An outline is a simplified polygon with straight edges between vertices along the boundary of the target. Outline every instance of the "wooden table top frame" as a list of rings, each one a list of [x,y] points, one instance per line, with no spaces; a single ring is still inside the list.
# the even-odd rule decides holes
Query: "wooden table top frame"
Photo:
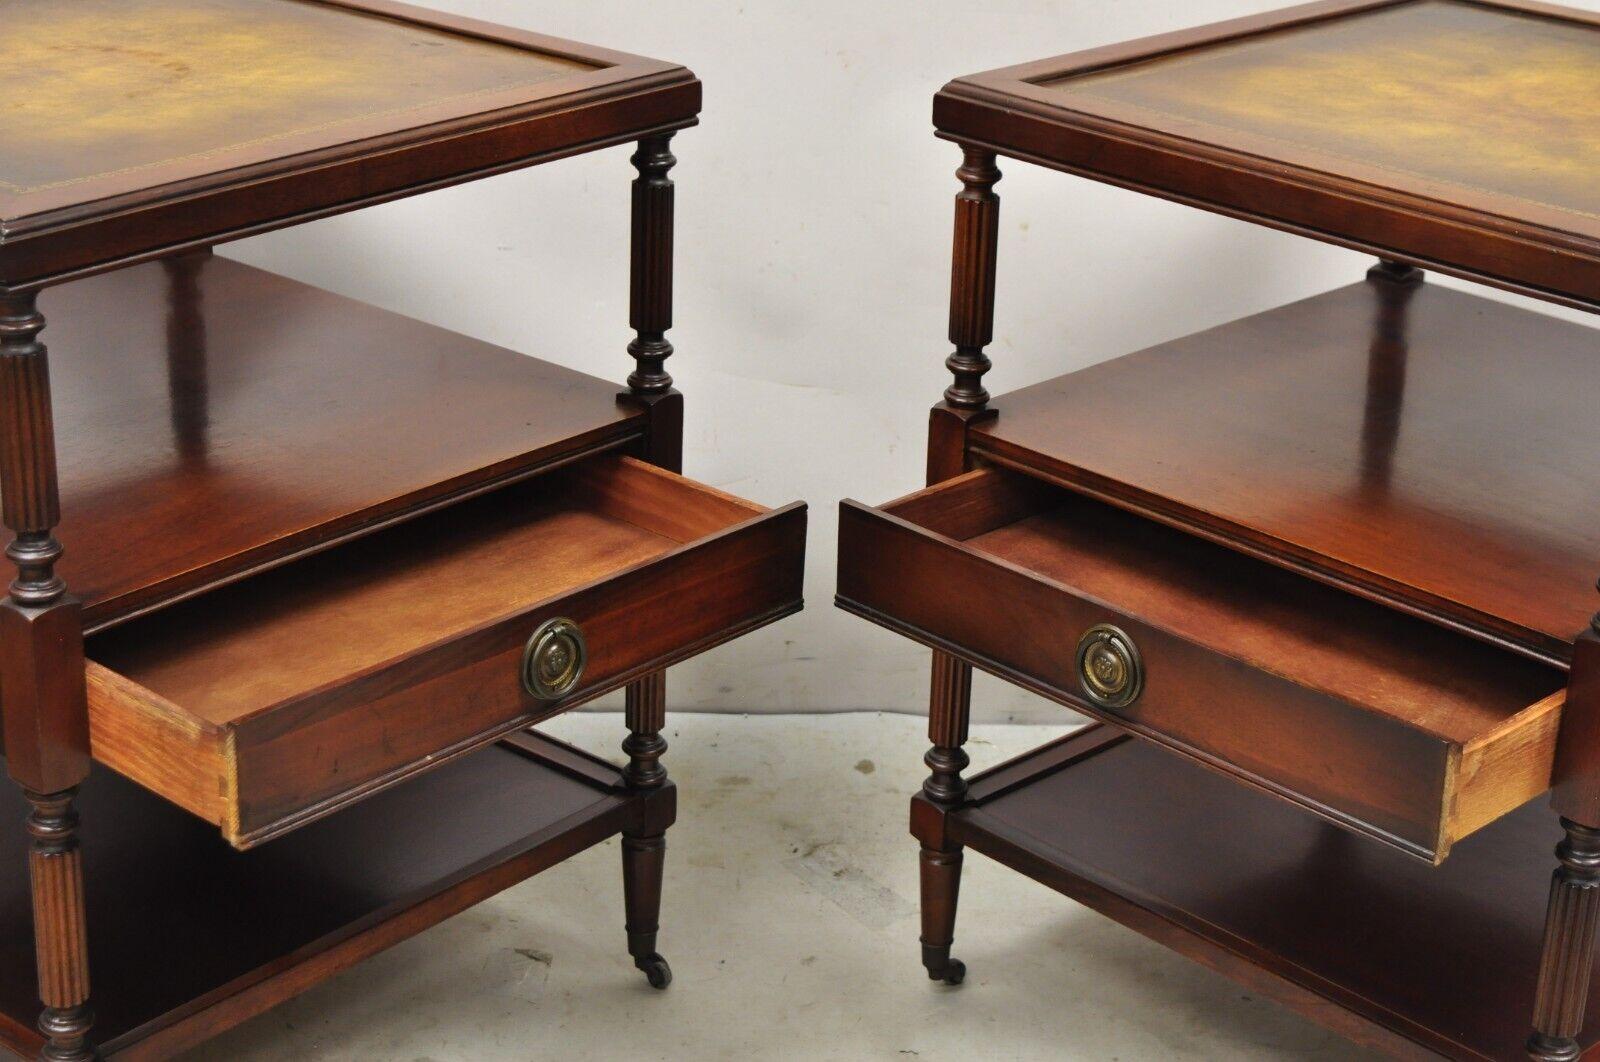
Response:
[[[951,953],[963,850],[971,846],[1352,1037],[1403,1057],[1515,1058],[1531,1021],[1525,1052],[1543,1062],[1594,1056],[1595,935],[1600,916],[1600,614],[1571,633],[1558,622],[1544,634],[1315,565],[1274,543],[1213,527],[1178,491],[1159,504],[1071,465],[1067,438],[1094,432],[1102,390],[1061,412],[1077,373],[1018,394],[1022,431],[1007,425],[1009,395],[993,402],[983,385],[993,333],[1001,154],[1380,256],[1366,283],[1319,298],[1386,305],[1375,314],[1361,455],[1389,461],[1406,427],[1384,420],[1399,409],[1407,306],[1425,267],[1564,305],[1600,310],[1600,231],[1589,169],[1560,194],[1535,194],[1441,171],[1431,151],[1415,167],[1381,157],[1383,136],[1358,128],[1340,150],[1220,112],[1263,98],[1206,66],[1206,57],[1307,46],[1319,29],[1341,32],[1369,16],[1399,20],[1509,20],[1572,61],[1571,74],[1590,96],[1600,64],[1600,16],[1523,0],[1332,0],[956,79],[934,98],[936,133],[962,147],[954,228],[948,367],[954,379],[930,417],[926,491],[893,504],[909,534],[939,492],[953,502],[934,526],[956,541],[997,522],[995,496],[980,489],[997,464],[1026,473],[1564,670],[1565,698],[1546,788],[1565,834],[1546,897],[1510,871],[1547,850],[1545,819],[1531,803],[1491,824],[1468,852],[1434,869],[1373,844],[1343,855],[1347,834],[1286,810],[1266,828],[1267,798],[1235,785],[1241,810],[1225,810],[1186,788],[1193,766],[1158,751],[1132,753],[1115,713],[1008,667],[936,629],[878,611],[861,597],[872,559],[842,557],[840,605],[933,646],[927,782],[911,804],[911,830],[921,843],[922,959],[930,979],[956,985],[966,969]],[[966,780],[972,666],[981,666],[1109,722]],[[1230,829],[1287,845],[1269,890],[1252,890],[1253,843],[1225,851]],[[1600,129],[1590,116],[1526,136],[1559,155],[1564,134],[1579,165]],[[1104,801],[1156,792],[1149,831],[1120,814],[1099,832]],[[949,588],[981,627],[990,602],[964,567]],[[1447,978],[1420,948],[1453,948],[1465,935],[1473,940],[1453,961],[1476,972]],[[1417,931],[1376,929],[1362,910],[1408,909]],[[1358,97],[1393,70],[1361,69],[1334,91]],[[1162,868],[1187,840],[1202,845],[1204,866]],[[1328,92],[1324,68],[1303,62],[1297,90]],[[1347,874],[1350,910],[1313,886]],[[1327,903],[1329,934],[1290,940]],[[1572,101],[1536,98],[1525,124]],[[1217,353],[1260,333],[1218,330]],[[1016,566],[994,570],[990,585],[1016,586]],[[1562,617],[1589,580],[1562,589]],[[1156,441],[1180,445],[1155,412]],[[1578,329],[1553,338],[1556,347],[1588,338]],[[1574,528],[1592,513],[1561,513],[1559,521]],[[1264,904],[1272,929],[1247,924]],[[1426,105],[1470,107],[1442,93]],[[1207,342],[1172,343],[1199,357]],[[847,525],[867,509],[846,502]],[[1405,53],[1414,40],[1376,44]],[[1348,944],[1372,931],[1383,943]],[[1095,77],[1126,82],[1102,92]]]
[[[7,917],[0,1047],[53,1062],[168,1057],[584,848],[621,833],[629,955],[656,988],[671,976],[655,945],[666,832],[676,809],[664,766],[665,664],[797,609],[804,506],[769,512],[671,476],[682,464],[682,399],[664,365],[671,351],[674,132],[698,121],[700,82],[684,67],[377,0],[97,0],[79,10],[30,1],[8,11],[6,136],[16,138],[0,179],[0,488],[16,576],[0,609],[5,764],[27,801],[26,873],[0,873]],[[762,616],[706,608],[715,633],[634,632],[587,686],[549,712],[625,686],[628,764],[620,770],[529,732],[518,714],[287,821],[295,832],[258,850],[234,853],[206,824],[92,762],[84,638],[236,582],[422,515],[544,473],[601,454],[603,474],[666,493],[605,503],[655,507],[623,539],[650,544],[621,574],[649,582],[652,555],[693,567],[702,585],[763,585],[777,593]],[[624,142],[634,142],[629,318],[634,367],[624,390],[209,256],[214,243]],[[118,340],[118,300],[146,299],[121,316],[131,347],[120,386],[113,351],[73,360],[63,392],[93,403],[58,419],[52,398],[40,295],[84,324],[62,327],[64,350]],[[404,381],[372,389],[404,404],[392,414],[433,449],[393,435],[372,402],[328,400],[362,387],[360,359],[394,352],[410,326],[417,349],[397,352]],[[171,424],[141,412],[57,469],[56,423],[88,429],[148,398],[171,409]],[[366,444],[381,470],[366,478],[319,458],[320,447]],[[732,544],[761,527],[785,541],[776,565]],[[261,373],[292,392],[281,416],[242,387]],[[492,407],[475,421],[438,408],[428,390]],[[280,326],[297,320],[328,357],[305,356]],[[102,1027],[90,1005],[90,951],[105,958],[97,991]],[[79,830],[79,793],[111,833]],[[353,438],[326,410],[344,408],[367,422]],[[261,920],[230,916],[257,889]],[[573,596],[612,610],[602,583]],[[84,565],[62,564],[61,525]],[[62,573],[85,576],[89,598],[70,593]],[[533,408],[499,408],[498,397],[530,394]],[[716,518],[681,511],[691,494]]]

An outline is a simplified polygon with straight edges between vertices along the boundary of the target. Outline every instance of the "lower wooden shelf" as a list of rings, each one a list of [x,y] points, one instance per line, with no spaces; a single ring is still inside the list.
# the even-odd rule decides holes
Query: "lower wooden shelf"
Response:
[[[1236,783],[1188,759],[1104,726],[1093,726],[972,779],[969,805],[947,817],[947,827],[957,840],[1358,1041],[1409,1058],[1524,1059],[1549,881],[1561,828],[1542,799],[1533,801],[1460,843],[1443,866],[1430,867]],[[1600,982],[1590,985],[1589,1022],[1579,1039],[1587,1056],[1600,1053]],[[957,952],[976,935],[970,921],[957,927]]]
[[[347,967],[613,835],[648,801],[673,801],[671,786],[640,796],[624,792],[616,768],[558,742],[527,731],[453,762],[254,851],[236,852],[209,825],[106,769],[97,769],[81,792],[96,1041],[108,1058],[161,1059],[233,1026]],[[4,853],[0,861],[0,1045],[31,1059],[41,1042],[32,1029],[37,1010],[22,798],[9,786]],[[619,905],[617,948],[625,949]]]

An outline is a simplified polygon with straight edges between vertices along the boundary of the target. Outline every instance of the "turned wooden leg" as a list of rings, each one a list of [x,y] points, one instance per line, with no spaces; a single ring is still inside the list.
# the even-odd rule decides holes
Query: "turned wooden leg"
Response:
[[[639,825],[625,827],[622,840],[624,896],[628,950],[637,968],[645,972],[651,987],[664,990],[672,981],[671,968],[657,949],[657,944],[666,844],[664,828],[646,820]],[[668,745],[660,733],[665,724],[665,672],[655,672],[627,686],[625,697],[627,725],[630,733],[621,746],[630,758],[623,775],[631,790],[660,790],[667,782],[666,768],[659,762]]]
[[[17,572],[0,607],[0,683],[7,769],[31,803],[29,860],[39,995],[44,1007],[38,1025],[46,1039],[39,1056],[49,1062],[83,1062],[96,1056],[86,1040],[91,1027],[83,875],[72,799],[90,769],[81,616],[55,569],[63,550],[53,531],[60,519],[47,352],[38,337],[45,324],[32,293],[0,292],[0,514],[16,536],[5,551]]]
[[[88,1003],[89,987],[83,878],[73,801],[75,789],[52,794],[26,793],[33,810],[27,823],[32,842],[29,857],[33,901],[39,992],[44,1008],[37,1026],[47,1039],[39,1058],[55,1062],[87,1062],[97,1056],[86,1041],[93,1019]]]
[[[922,961],[930,979],[956,986],[964,980],[966,969],[964,963],[951,957],[963,855],[961,846],[953,846],[945,851],[924,847],[920,851],[920,884]]]
[[[970,761],[962,746],[967,738],[970,711],[971,667],[947,653],[933,652],[929,732],[932,745],[924,759],[931,772],[922,789],[925,796],[945,810],[959,806],[966,796],[966,784],[960,773]],[[965,976],[965,964],[951,956],[963,853],[960,845],[946,840],[939,846],[923,845],[920,855],[920,880],[922,960],[930,979],[953,985],[960,984]]]
[[[1533,1033],[1527,1044],[1531,1058],[1545,1062],[1571,1062],[1581,1054],[1576,1037],[1582,1028],[1595,952],[1596,927],[1600,917],[1600,829],[1561,818],[1567,837],[1555,849],[1559,864],[1552,878],[1533,1019]]]
[[[671,471],[682,471],[682,400],[664,364],[675,348],[665,336],[672,324],[675,187],[668,173],[677,161],[670,150],[672,133],[641,139],[631,161],[638,174],[632,185],[630,300],[629,322],[636,335],[627,348],[637,364],[628,378],[628,398],[649,410],[641,457]]]
[[[945,361],[955,380],[944,393],[947,404],[958,409],[973,410],[985,408],[989,396],[981,381],[991,364],[983,349],[992,341],[999,225],[999,198],[992,189],[1001,177],[994,152],[968,145],[963,147],[964,161],[955,173],[964,186],[956,199],[953,244],[949,339],[957,348]]]

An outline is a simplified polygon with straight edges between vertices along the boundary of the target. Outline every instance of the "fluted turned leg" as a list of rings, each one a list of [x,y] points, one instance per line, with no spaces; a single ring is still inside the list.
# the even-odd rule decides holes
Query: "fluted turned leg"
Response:
[[[981,381],[991,364],[983,349],[992,341],[999,225],[999,198],[992,189],[1001,177],[993,151],[964,145],[964,161],[955,173],[964,186],[956,199],[953,244],[949,339],[957,348],[945,361],[955,380],[944,394],[947,404],[958,409],[975,410],[986,407],[989,396]]]
[[[923,787],[924,796],[942,807],[953,809],[965,799],[966,783],[961,774],[970,761],[962,746],[967,738],[970,712],[971,667],[954,657],[936,650],[933,654],[930,702],[929,734],[932,745],[924,759],[931,772]],[[965,975],[965,964],[951,957],[963,854],[962,846],[946,840],[940,846],[923,845],[920,855],[920,883],[922,960],[930,979],[953,985],[961,983]]]
[[[32,293],[0,292],[0,514],[16,536],[5,551],[17,572],[0,607],[0,680],[7,770],[29,799],[30,869],[39,996],[44,1007],[38,1025],[46,1040],[39,1056],[49,1062],[83,1062],[96,1056],[87,1039],[91,1026],[83,876],[73,801],[77,787],[88,775],[88,731],[80,609],[55,569],[63,550],[53,532],[60,519],[47,351],[39,336],[45,325]]]
[[[37,1026],[47,1039],[39,1058],[55,1062],[86,1062],[96,1056],[86,1041],[93,1021],[88,1002],[89,986],[83,877],[73,801],[75,789],[52,794],[26,793],[33,810],[27,822],[32,841],[29,857],[40,997],[44,1007]]]
[[[671,983],[672,970],[657,948],[666,843],[664,831],[647,825],[642,828],[626,827],[622,836],[623,878],[628,949],[636,967],[644,972],[653,988],[664,989]],[[622,747],[629,757],[623,776],[631,790],[658,790],[666,784],[667,773],[660,760],[668,745],[660,733],[665,724],[665,672],[655,672],[627,686],[625,697],[627,726],[630,732]]]
[[[672,324],[675,186],[668,173],[677,161],[670,150],[671,133],[642,139],[630,160],[638,173],[632,185],[632,218],[629,323],[636,333],[627,350],[636,363],[623,398],[647,411],[637,455],[674,473],[682,470],[683,399],[665,366],[674,349],[666,335]]]
[[[1555,849],[1559,864],[1552,877],[1541,962],[1533,1016],[1533,1033],[1527,1044],[1530,1057],[1541,1062],[1569,1062],[1581,1056],[1577,1036],[1582,1029],[1595,953],[1596,926],[1600,919],[1600,829],[1561,819],[1568,836]]]

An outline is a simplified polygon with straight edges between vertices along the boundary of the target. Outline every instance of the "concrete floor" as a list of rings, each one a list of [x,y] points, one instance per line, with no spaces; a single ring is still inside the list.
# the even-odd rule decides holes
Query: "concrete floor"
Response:
[[[955,952],[970,968],[966,985],[953,989],[929,983],[917,962],[916,858],[905,824],[907,795],[921,782],[924,720],[861,712],[827,716],[678,715],[670,723],[668,764],[680,787],[680,819],[670,834],[661,944],[676,973],[670,990],[653,992],[627,960],[622,929],[619,858],[615,841],[599,846],[371,960],[215,1041],[190,1057],[207,1060],[397,1060],[427,1062],[569,1059],[1161,1059],[1371,1058],[1340,1038],[979,855],[966,860]],[[978,769],[1046,741],[1061,727],[975,726],[968,748]],[[549,732],[606,755],[624,734],[616,714],[577,714],[555,721]]]

